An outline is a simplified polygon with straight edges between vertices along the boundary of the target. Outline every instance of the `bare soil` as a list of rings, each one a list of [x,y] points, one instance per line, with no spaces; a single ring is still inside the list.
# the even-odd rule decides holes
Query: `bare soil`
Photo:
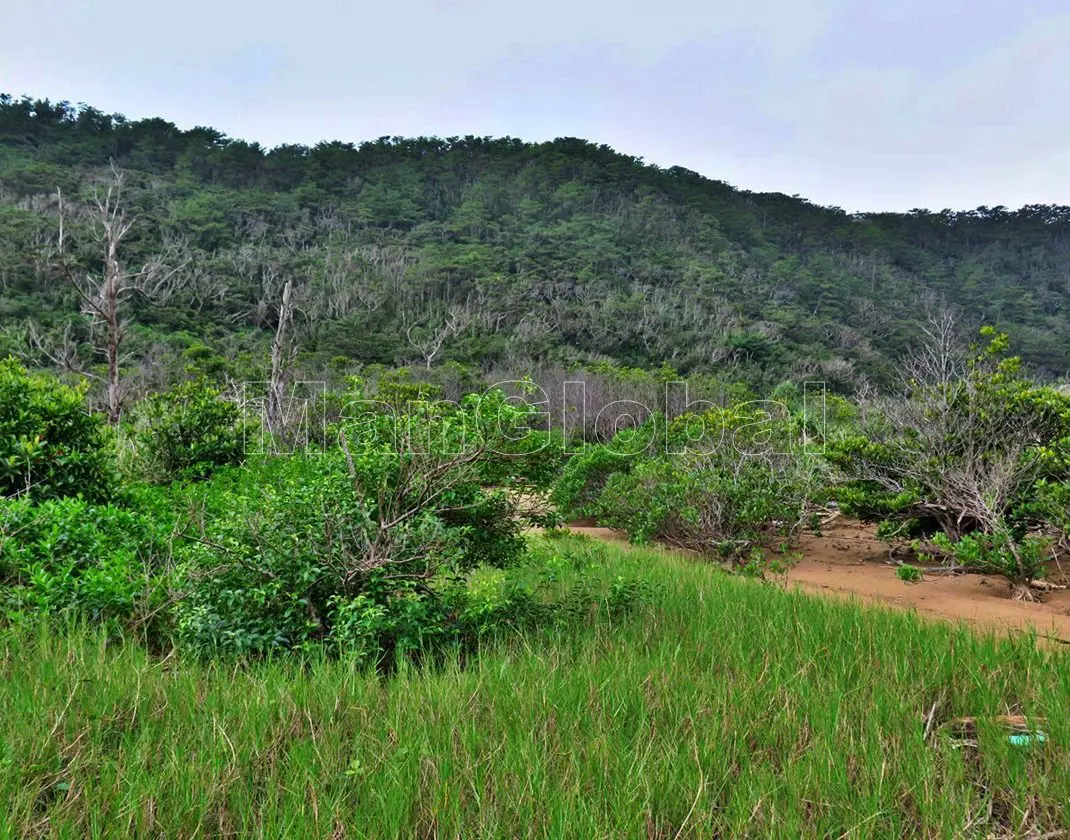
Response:
[[[834,522],[820,535],[805,535],[800,542],[802,560],[792,567],[787,575],[788,583],[811,591],[884,603],[897,608],[912,609],[925,616],[952,621],[960,620],[998,630],[1035,629],[1039,635],[1070,644],[1070,590],[1043,593],[1043,602],[1033,603],[1012,600],[1010,586],[1003,578],[973,574],[927,573],[919,583],[907,583],[897,578],[894,564],[890,562],[888,545],[876,539],[873,528],[856,522]],[[1053,568],[1051,578],[1058,580],[1062,576]]]
[[[1003,578],[970,574],[926,573],[919,583],[906,583],[896,577],[896,567],[889,557],[889,545],[876,539],[873,527],[850,521],[836,521],[825,528],[821,535],[807,534],[800,541],[801,558],[787,573],[787,585],[830,597],[855,598],[904,610],[913,610],[926,617],[951,621],[964,621],[983,628],[1004,631],[1035,630],[1041,637],[1070,645],[1070,590],[1043,593],[1043,602],[1033,603],[1012,600],[1009,584]],[[626,536],[613,530],[584,523],[569,525],[571,531],[617,545],[627,545]],[[1049,576],[1056,581],[1062,578],[1060,570],[1053,568]]]

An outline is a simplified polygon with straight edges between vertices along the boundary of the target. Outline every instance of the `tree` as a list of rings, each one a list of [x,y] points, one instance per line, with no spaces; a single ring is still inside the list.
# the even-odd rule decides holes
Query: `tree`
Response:
[[[881,387],[894,383],[896,359],[916,336],[918,303],[928,297],[953,301],[972,319],[993,318],[1017,330],[1023,360],[1047,376],[1070,370],[1070,208],[1049,206],[939,213],[851,214],[783,195],[745,193],[679,168],[661,169],[576,140],[533,145],[516,140],[393,138],[357,146],[338,143],[264,150],[203,127],[183,131],[163,120],[128,121],[80,106],[10,98],[0,101],[0,146],[5,150],[0,202],[0,331],[35,319],[46,336],[58,331],[72,304],[26,256],[37,252],[43,232],[53,236],[56,186],[64,197],[80,195],[86,177],[112,160],[151,179],[139,225],[119,246],[127,263],[160,236],[146,224],[150,215],[197,250],[189,307],[156,307],[122,352],[148,354],[153,345],[184,342],[184,332],[248,348],[273,341],[277,295],[251,323],[246,317],[253,302],[227,267],[226,253],[260,246],[292,276],[294,296],[306,282],[323,301],[316,332],[298,327],[303,357],[316,366],[337,355],[390,363],[406,355],[426,365],[424,351],[407,344],[406,332],[439,363],[446,354],[489,368],[509,357],[529,373],[533,362],[589,365],[603,360],[650,369],[667,362],[685,373],[725,370],[763,389],[787,377],[825,376],[847,391],[865,376]],[[476,314],[481,328],[437,344],[439,328],[458,304]],[[22,336],[2,337],[15,351]],[[93,317],[103,336],[105,320]]]
[[[95,196],[93,207],[87,209],[93,232],[103,251],[102,271],[98,274],[79,270],[71,263],[65,250],[65,208],[61,192],[57,191],[59,206],[59,230],[57,251],[62,269],[81,299],[83,310],[103,332],[102,347],[107,366],[106,383],[107,414],[110,424],[118,423],[124,403],[124,392],[120,377],[121,362],[120,348],[127,331],[126,305],[131,298],[137,296],[152,301],[163,302],[182,287],[184,278],[182,273],[187,261],[183,258],[168,260],[160,254],[133,270],[124,265],[120,248],[138,219],[128,215],[122,195],[126,174],[113,164],[105,192]],[[52,354],[52,359],[70,367],[70,356],[58,358]]]
[[[430,368],[435,360],[439,356],[448,340],[461,334],[468,329],[473,320],[473,314],[465,307],[452,307],[430,320],[424,319],[409,326],[406,330],[406,337],[409,344],[419,355],[426,368]]]
[[[276,433],[282,428],[285,388],[288,370],[296,354],[296,345],[292,338],[294,307],[292,296],[293,285],[292,278],[287,278],[283,284],[278,303],[276,329],[271,351],[271,365],[267,409],[267,421],[269,429]]]

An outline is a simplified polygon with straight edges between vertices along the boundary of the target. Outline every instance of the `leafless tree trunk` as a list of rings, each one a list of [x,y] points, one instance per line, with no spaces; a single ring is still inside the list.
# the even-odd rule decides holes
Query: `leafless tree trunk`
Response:
[[[270,367],[267,377],[264,411],[264,430],[276,436],[285,434],[292,420],[287,402],[287,389],[291,381],[294,363],[298,354],[298,324],[312,328],[318,319],[331,310],[321,275],[301,266],[294,256],[305,256],[303,251],[273,249],[264,243],[255,241],[243,245],[229,255],[230,267],[240,277],[247,292],[253,295],[250,308],[239,314],[237,318],[249,318],[257,327],[273,329],[270,356]]]
[[[278,309],[278,319],[271,354],[271,369],[267,407],[267,418],[269,430],[277,434],[283,426],[283,404],[286,378],[297,348],[292,340],[292,326],[294,311],[292,300],[293,279],[287,278],[283,286]]]
[[[113,164],[111,177],[103,197],[98,194],[90,211],[94,231],[103,248],[103,273],[95,276],[73,269],[65,251],[65,222],[66,210],[61,192],[57,190],[59,210],[59,229],[57,249],[63,270],[81,299],[84,312],[103,328],[102,350],[106,361],[106,398],[108,419],[113,424],[118,423],[123,406],[124,394],[121,379],[120,347],[125,336],[126,324],[123,315],[126,300],[135,295],[161,303],[182,286],[182,273],[187,261],[179,255],[170,265],[160,255],[137,270],[127,270],[122,264],[120,247],[137,219],[128,216],[121,198],[125,174]]]

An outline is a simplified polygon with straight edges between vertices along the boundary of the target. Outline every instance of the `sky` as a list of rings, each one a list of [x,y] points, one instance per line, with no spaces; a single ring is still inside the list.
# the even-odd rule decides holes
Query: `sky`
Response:
[[[0,50],[0,91],[86,103],[133,118],[161,116],[185,128],[203,124],[266,146],[336,139],[353,142],[389,135],[506,135],[534,141],[563,136],[583,137],[662,166],[680,165],[746,189],[797,194],[851,211],[932,209],[1070,202],[1070,3],[1065,0],[687,0],[543,0],[537,4],[502,0],[395,0],[391,2],[195,0],[164,4],[132,0],[3,0],[4,45]]]

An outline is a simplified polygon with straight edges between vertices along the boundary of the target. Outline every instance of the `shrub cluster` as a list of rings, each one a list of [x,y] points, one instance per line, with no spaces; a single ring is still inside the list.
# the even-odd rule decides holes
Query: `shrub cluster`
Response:
[[[176,385],[171,391],[151,396],[141,403],[136,414],[135,433],[138,468],[148,479],[159,482],[187,479],[197,480],[206,478],[217,468],[242,463],[246,447],[246,440],[251,430],[242,419],[239,408],[232,402],[224,399],[220,391],[203,377]]]
[[[1070,477],[1070,398],[1053,389],[1038,385],[1023,374],[1019,359],[1007,355],[1007,336],[986,328],[987,345],[975,348],[959,366],[952,356],[930,354],[910,382],[906,395],[872,405],[861,428],[832,445],[829,459],[844,475],[838,497],[846,513],[879,523],[882,536],[908,539],[938,536],[934,548],[961,565],[1007,577],[1021,598],[1030,598],[1029,583],[1043,573],[1046,551],[1053,543],[1065,543]]]
[[[349,379],[349,391],[328,394],[331,422],[322,445],[296,455],[244,457],[247,429],[236,406],[203,377],[142,401],[133,414],[126,480],[120,484],[112,432],[86,408],[84,393],[8,360],[0,365],[0,608],[9,621],[36,614],[67,615],[143,628],[157,640],[209,655],[256,656],[321,647],[389,667],[398,656],[425,656],[449,646],[471,647],[502,629],[581,621],[590,614],[625,609],[643,598],[634,581],[599,581],[596,561],[564,557],[546,541],[533,545],[524,530],[566,518],[588,518],[622,530],[636,543],[656,541],[723,558],[745,571],[768,571],[770,550],[787,548],[833,484],[830,464],[841,472],[837,496],[845,512],[879,523],[883,535],[922,539],[918,548],[962,567],[1005,575],[1024,597],[1053,550],[1070,548],[1070,398],[1026,379],[1015,359],[1005,358],[1005,338],[991,333],[991,343],[968,360],[961,375],[913,382],[906,396],[855,410],[841,399],[834,405],[836,436],[823,460],[804,443],[822,431],[800,408],[798,393],[782,386],[776,402],[740,402],[666,420],[659,414],[563,462],[560,433],[540,430],[536,408],[496,390],[443,402],[441,386],[382,371],[368,394],[364,379]],[[558,510],[543,514],[547,493]]]
[[[39,500],[78,496],[93,501],[106,501],[115,493],[117,479],[110,438],[102,417],[87,411],[84,388],[68,387],[50,376],[31,374],[13,359],[0,360],[0,496],[27,496]]]
[[[659,416],[638,429],[619,433],[608,445],[593,446],[571,460],[555,488],[554,497],[568,517],[589,517],[626,532],[634,542],[658,541],[743,562],[753,557],[753,550],[789,543],[804,521],[815,490],[816,459],[802,451],[802,435],[798,419],[771,403],[744,404],[684,415],[668,424]]]
[[[593,612],[616,613],[640,601],[643,593],[629,581],[599,581],[596,561],[569,563],[562,577],[561,557],[531,545],[522,532],[539,518],[521,504],[544,490],[558,470],[561,442],[548,432],[532,432],[534,410],[496,391],[450,403],[428,402],[401,381],[392,384],[399,399],[367,401],[356,382],[331,433],[338,444],[292,457],[260,456],[239,468],[243,430],[236,408],[201,379],[143,401],[134,415],[132,473],[121,494],[74,494],[91,463],[103,477],[115,473],[115,453],[99,420],[85,411],[82,393],[8,363],[5,384],[24,393],[31,420],[11,429],[9,448],[30,428],[46,430],[41,440],[73,446],[76,458],[39,446],[56,457],[33,461],[50,479],[17,485],[0,500],[0,608],[9,621],[37,614],[66,615],[146,629],[158,643],[172,643],[208,655],[260,655],[319,646],[389,668],[398,656],[424,656],[451,646],[471,647],[500,630],[585,620]]]
[[[168,567],[172,521],[165,508],[144,503],[140,505],[93,504],[82,498],[51,499],[37,503],[27,498],[0,500],[0,590],[5,614],[9,617],[38,613],[74,613],[92,620],[126,620],[151,615],[166,594],[163,587]]]

